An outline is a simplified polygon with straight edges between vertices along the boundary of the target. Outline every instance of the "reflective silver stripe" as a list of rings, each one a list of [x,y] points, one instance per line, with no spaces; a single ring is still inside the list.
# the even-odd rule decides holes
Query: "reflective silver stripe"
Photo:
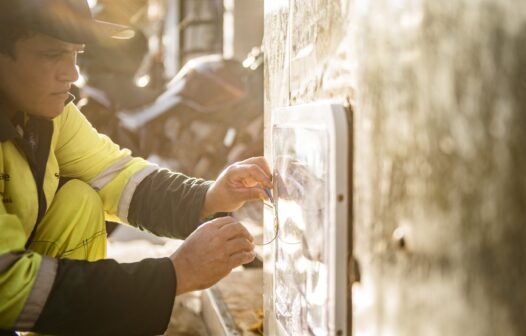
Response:
[[[20,259],[24,254],[24,252],[19,252],[21,253],[7,253],[3,255],[0,256],[0,274],[4,272]]]
[[[100,190],[107,184],[116,176],[120,173],[127,163],[128,163],[133,159],[130,155],[119,160],[107,168],[90,182],[90,186],[96,190]]]
[[[30,293],[20,314],[15,324],[14,328],[21,331],[30,330],[34,325],[40,315],[49,295],[56,276],[58,265],[58,261],[52,257],[43,256],[37,275]]]
[[[129,180],[122,192],[119,202],[117,214],[120,219],[127,221],[128,217],[129,207],[134,193],[138,185],[149,175],[160,168],[156,165],[151,164],[147,166],[141,170],[132,175]]]

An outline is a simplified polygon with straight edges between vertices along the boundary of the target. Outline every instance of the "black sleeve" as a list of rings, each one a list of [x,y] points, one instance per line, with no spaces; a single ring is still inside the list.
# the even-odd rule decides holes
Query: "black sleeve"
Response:
[[[205,199],[206,193],[212,182],[194,178],[190,178],[182,174],[171,172],[163,168],[149,175],[138,185],[131,202],[128,216],[128,220],[130,224],[141,229],[145,229],[159,236],[174,238],[185,238],[193,232],[199,225],[199,216]]]
[[[173,265],[167,257],[159,259],[146,259],[137,263],[120,264],[113,260],[104,260],[93,262],[63,259],[59,261],[57,276],[43,310],[32,330],[39,333],[58,335],[156,335],[164,333],[168,325],[174,302],[176,289],[176,279]]]

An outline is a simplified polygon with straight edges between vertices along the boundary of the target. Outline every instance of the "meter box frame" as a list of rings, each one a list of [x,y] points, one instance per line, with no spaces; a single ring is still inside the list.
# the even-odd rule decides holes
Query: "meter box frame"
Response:
[[[347,335],[351,332],[349,318],[350,303],[348,285],[348,257],[350,253],[350,196],[349,192],[350,176],[350,128],[346,107],[331,100],[276,109],[272,111],[270,161],[273,171],[275,210],[264,209],[264,239],[269,242],[265,247],[265,323],[266,333],[279,336],[306,335]]]

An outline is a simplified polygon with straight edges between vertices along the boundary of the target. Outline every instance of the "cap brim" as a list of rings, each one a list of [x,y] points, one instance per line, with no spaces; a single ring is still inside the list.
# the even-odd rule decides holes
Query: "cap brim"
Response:
[[[116,24],[98,20],[93,20],[96,28],[96,35],[101,36],[108,37],[116,39],[129,39],[134,37],[135,33],[133,29],[127,26]]]
[[[62,19],[63,20],[56,20],[51,23],[45,24],[35,25],[35,30],[67,42],[82,44],[108,44],[113,39],[119,39],[121,40],[133,38],[135,34],[134,30],[127,26],[92,19],[88,20],[83,20],[83,19],[75,21]]]
[[[37,32],[40,32],[70,43],[80,43],[84,44],[91,43],[108,43],[112,38],[117,39],[131,39],[135,34],[132,28],[122,25],[94,19],[91,14],[87,2],[81,1],[75,1],[73,4],[68,1],[16,0],[0,0],[2,7],[0,7],[0,20],[14,23],[17,22]],[[10,4],[5,6],[4,2]]]

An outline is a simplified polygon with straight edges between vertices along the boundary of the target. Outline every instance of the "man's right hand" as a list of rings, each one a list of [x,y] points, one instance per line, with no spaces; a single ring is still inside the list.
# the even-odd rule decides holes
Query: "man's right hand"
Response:
[[[202,225],[190,235],[170,258],[176,271],[177,283],[176,295],[191,291],[204,289],[213,285],[237,266],[251,262],[255,257],[253,238],[243,225],[231,217],[222,217],[208,222]]]

